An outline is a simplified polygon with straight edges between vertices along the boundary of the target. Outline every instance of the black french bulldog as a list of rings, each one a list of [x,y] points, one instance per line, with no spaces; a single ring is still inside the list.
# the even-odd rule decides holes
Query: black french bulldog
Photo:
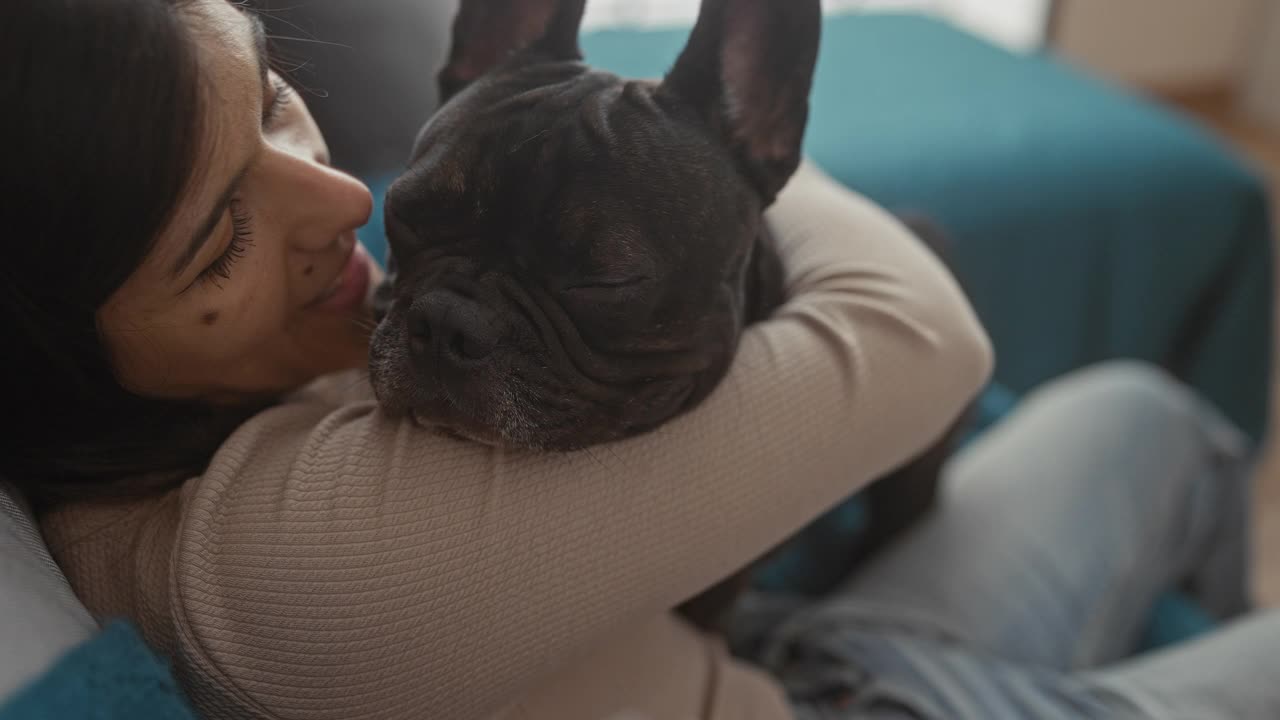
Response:
[[[687,46],[662,82],[624,79],[583,65],[577,37],[585,0],[463,0],[454,26],[451,56],[438,78],[443,105],[419,134],[408,170],[388,191],[385,210],[394,277],[380,292],[381,319],[369,358],[373,387],[385,409],[481,442],[566,452],[643,433],[699,404],[723,377],[745,325],[765,318],[784,300],[781,268],[762,215],[799,165],[821,23],[819,0],[705,0]],[[872,498],[873,534],[891,535],[931,504],[937,474],[926,468],[907,480],[876,483],[890,500]],[[743,583],[740,575],[682,609],[697,624],[711,628]]]

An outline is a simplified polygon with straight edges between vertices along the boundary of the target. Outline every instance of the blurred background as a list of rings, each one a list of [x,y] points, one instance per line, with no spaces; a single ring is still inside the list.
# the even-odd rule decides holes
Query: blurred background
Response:
[[[956,240],[951,262],[996,341],[1000,367],[982,403],[995,418],[1035,384],[1081,365],[1112,357],[1137,357],[1161,364],[1203,392],[1265,449],[1271,448],[1275,313],[1272,209],[1280,184],[1280,3],[1264,0],[829,0],[806,152],[837,178],[893,209],[923,212],[938,220]],[[445,54],[456,0],[257,0],[270,21],[282,65],[303,91],[330,140],[336,164],[367,179],[377,192],[403,166],[412,138],[435,106],[434,76]],[[698,0],[590,0],[582,40],[589,62],[625,75],[659,76],[675,57],[698,10]],[[1259,598],[1280,606],[1280,463],[1267,451],[1258,473],[1257,513]],[[365,236],[376,253],[381,233],[376,219]]]

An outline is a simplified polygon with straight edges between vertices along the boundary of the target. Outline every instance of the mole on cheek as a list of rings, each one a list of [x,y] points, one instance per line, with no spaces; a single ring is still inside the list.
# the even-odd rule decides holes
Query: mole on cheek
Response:
[[[219,318],[219,313],[216,311],[209,311],[202,316],[201,319],[202,323],[206,326],[212,326],[216,324]]]
[[[309,276],[313,274],[314,270],[314,265],[307,265],[304,270],[304,276]]]

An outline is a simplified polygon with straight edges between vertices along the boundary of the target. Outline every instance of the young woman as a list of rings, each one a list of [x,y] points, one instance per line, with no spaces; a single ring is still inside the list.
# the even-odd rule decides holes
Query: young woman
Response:
[[[958,461],[939,516],[829,602],[780,614],[774,598],[753,598],[738,629],[772,675],[730,658],[719,642],[677,622],[666,610],[753,558],[852,491],[929,444],[968,402],[990,373],[990,346],[951,277],[888,215],[806,167],[770,213],[779,227],[791,299],[775,319],[747,332],[731,373],[704,406],[657,432],[588,456],[516,453],[445,438],[380,415],[359,371],[367,353],[368,296],[380,273],[354,239],[372,204],[361,183],[328,167],[325,146],[303,103],[269,67],[259,23],[225,0],[12,0],[0,7],[0,91],[3,95],[5,261],[0,264],[0,327],[6,338],[4,392],[13,421],[0,436],[0,470],[40,503],[44,536],[83,602],[99,617],[128,617],[175,667],[194,704],[209,717],[402,718],[677,718],[1150,716],[1275,717],[1280,670],[1262,657],[1280,647],[1276,619],[1266,617],[1164,659],[1099,673],[1077,672],[1124,656],[1151,599],[1168,584],[1217,576],[1223,612],[1239,611],[1238,530],[1221,521],[1243,502],[1235,437],[1182,390],[1145,370],[1100,370],[1045,391],[1017,417]]]

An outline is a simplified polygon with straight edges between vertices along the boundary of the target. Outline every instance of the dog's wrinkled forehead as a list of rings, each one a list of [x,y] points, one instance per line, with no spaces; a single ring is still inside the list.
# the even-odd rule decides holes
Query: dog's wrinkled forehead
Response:
[[[492,73],[466,89],[440,109],[423,128],[415,143],[411,163],[414,169],[427,171],[458,184],[473,179],[487,166],[509,167],[520,163],[532,153],[544,156],[576,150],[564,145],[592,114],[608,113],[622,81],[605,73],[594,73],[578,63],[558,63],[519,68],[506,73]]]
[[[466,224],[472,227],[515,220],[526,230],[547,217],[559,217],[555,233],[563,251],[566,244],[625,253],[628,236],[644,235],[647,245],[684,254],[703,228],[724,222],[724,213],[749,219],[752,212],[749,189],[735,176],[730,155],[703,127],[655,97],[655,83],[627,80],[574,63],[548,63],[492,73],[454,97],[424,128],[416,144],[410,169],[392,189],[388,204],[401,220],[420,230]],[[701,251],[714,252],[720,233],[706,231]],[[608,234],[614,242],[601,243],[600,233]]]
[[[659,98],[655,81],[625,80],[607,72],[595,71],[579,63],[550,63],[494,72],[462,92],[440,110],[422,130],[415,145],[412,165],[427,168],[442,161],[457,169],[456,175],[465,175],[468,168],[488,163],[507,170],[514,164],[537,160],[542,174],[589,172],[601,161],[612,161],[614,170],[642,169],[667,173],[659,165],[675,165],[670,171],[692,170],[700,163],[702,172],[725,169],[729,157],[723,146],[678,106]],[[682,152],[694,152],[696,162],[680,161]]]

